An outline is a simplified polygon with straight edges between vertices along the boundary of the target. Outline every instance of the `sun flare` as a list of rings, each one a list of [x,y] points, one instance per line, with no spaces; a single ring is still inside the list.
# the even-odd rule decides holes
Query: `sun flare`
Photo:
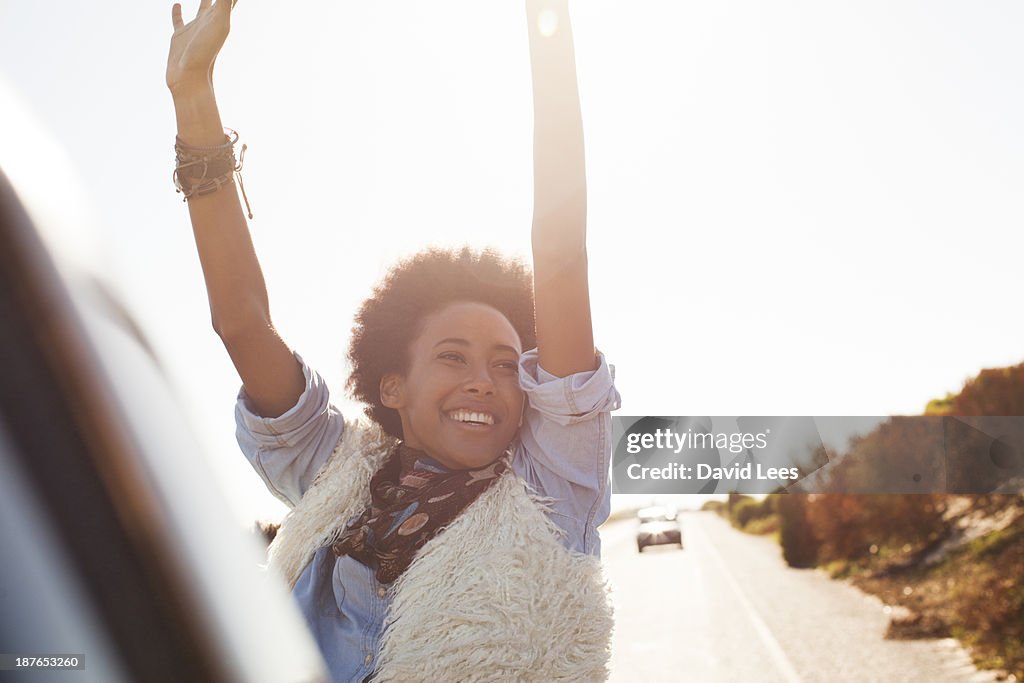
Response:
[[[554,10],[546,9],[539,13],[538,20],[538,30],[543,37],[550,37],[558,30],[558,16]]]

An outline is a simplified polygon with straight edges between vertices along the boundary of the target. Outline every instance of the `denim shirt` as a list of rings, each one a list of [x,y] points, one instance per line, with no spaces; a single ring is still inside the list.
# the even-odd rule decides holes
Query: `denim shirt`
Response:
[[[609,463],[611,428],[610,411],[617,409],[621,400],[614,386],[614,370],[599,353],[599,368],[558,379],[539,366],[536,348],[519,357],[519,382],[528,399],[523,424],[512,446],[511,468],[540,495],[550,499],[551,519],[563,533],[562,544],[571,551],[600,556],[600,539],[596,528],[610,513]],[[349,556],[337,557],[329,546],[318,549],[294,586],[293,594],[336,682],[361,682],[373,672],[389,598],[386,587],[377,582],[373,570]],[[296,405],[278,418],[262,418],[251,411],[244,389],[239,394],[235,412],[238,441],[242,451],[273,494],[292,508],[296,505],[334,449],[344,429],[343,417],[332,404],[324,380],[297,356],[307,384]]]

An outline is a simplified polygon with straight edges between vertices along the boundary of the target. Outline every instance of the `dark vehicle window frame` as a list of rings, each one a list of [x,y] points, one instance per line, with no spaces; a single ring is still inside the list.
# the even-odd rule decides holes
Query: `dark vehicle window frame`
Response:
[[[11,453],[43,507],[65,553],[66,568],[82,582],[91,607],[115,647],[125,673],[135,681],[232,681],[198,619],[186,578],[169,559],[151,494],[138,467],[138,448],[98,372],[81,322],[56,267],[6,175],[0,170],[0,325],[0,419],[13,447]]]

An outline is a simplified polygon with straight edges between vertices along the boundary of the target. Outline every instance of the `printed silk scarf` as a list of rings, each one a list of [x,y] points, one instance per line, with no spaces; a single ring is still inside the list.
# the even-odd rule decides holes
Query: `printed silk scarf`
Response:
[[[383,465],[370,481],[371,503],[360,516],[349,521],[332,548],[337,556],[349,555],[366,566],[374,569],[377,580],[383,584],[389,584],[399,577],[411,563],[417,551],[500,477],[508,467],[505,456],[481,468],[469,470],[446,470],[421,451],[398,443]]]

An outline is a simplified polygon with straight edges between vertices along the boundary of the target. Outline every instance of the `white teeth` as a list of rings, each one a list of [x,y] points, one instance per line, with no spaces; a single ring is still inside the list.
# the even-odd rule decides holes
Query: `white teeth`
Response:
[[[454,420],[462,422],[466,422],[481,423],[489,425],[494,425],[494,418],[490,414],[474,412],[463,410],[455,410],[448,414]]]

